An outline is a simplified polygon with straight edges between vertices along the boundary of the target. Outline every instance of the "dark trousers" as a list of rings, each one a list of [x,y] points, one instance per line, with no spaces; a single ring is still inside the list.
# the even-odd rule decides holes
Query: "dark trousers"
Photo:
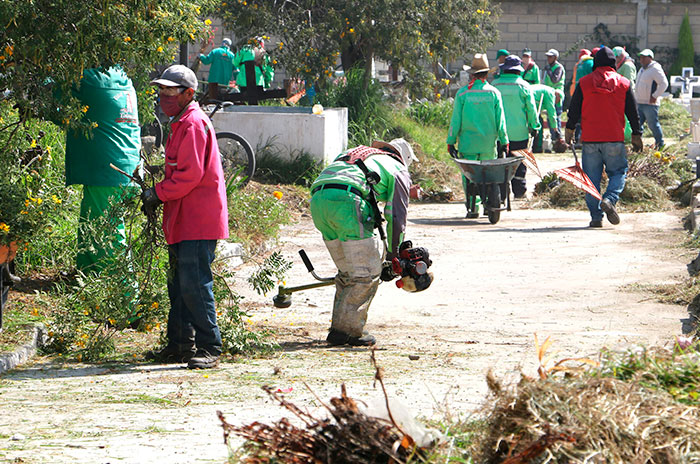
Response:
[[[197,349],[203,349],[213,355],[221,355],[222,341],[216,318],[215,302],[213,292],[213,277],[211,269],[217,240],[192,240],[179,242],[168,246],[170,270],[168,274],[168,292],[171,305],[168,322],[167,333],[169,344],[177,346],[180,351],[187,351],[195,345]]]
[[[525,178],[527,169],[523,162],[517,169],[511,183],[512,190],[515,197],[521,197],[525,195],[526,191],[526,180]],[[526,149],[528,145],[528,139],[521,141],[510,141],[509,146],[509,152],[506,157],[514,157],[510,152],[517,150]]]

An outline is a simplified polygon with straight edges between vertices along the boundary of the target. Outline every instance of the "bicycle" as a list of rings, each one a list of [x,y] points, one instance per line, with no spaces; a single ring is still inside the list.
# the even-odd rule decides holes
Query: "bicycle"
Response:
[[[246,186],[254,175],[256,167],[255,153],[249,142],[242,136],[231,131],[216,132],[216,136],[223,168],[227,191],[233,187],[242,188]],[[148,144],[153,143],[153,147],[157,149],[164,146],[164,139],[168,139],[163,130],[167,130],[169,122],[167,117],[156,107],[154,121],[141,128],[142,140],[149,137]],[[230,102],[206,99],[202,108],[211,120],[220,109],[234,104]]]

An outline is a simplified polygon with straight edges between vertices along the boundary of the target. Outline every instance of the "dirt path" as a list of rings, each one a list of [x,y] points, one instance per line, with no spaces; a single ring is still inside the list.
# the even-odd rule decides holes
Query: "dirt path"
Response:
[[[486,391],[484,375],[491,367],[499,376],[514,380],[521,370],[533,375],[537,366],[533,334],[554,339],[555,358],[570,356],[594,356],[602,347],[623,348],[643,344],[665,344],[681,331],[682,307],[658,304],[634,285],[681,280],[690,251],[676,247],[683,240],[680,213],[621,214],[620,226],[588,230],[588,212],[532,209],[521,201],[494,226],[485,219],[465,220],[462,204],[410,205],[408,236],[416,244],[430,248],[436,280],[428,291],[413,295],[383,284],[370,310],[368,328],[379,339],[378,361],[385,367],[388,388],[417,414],[427,418],[441,418],[446,411],[464,416],[482,404]],[[246,292],[252,323],[275,327],[283,349],[270,358],[230,362],[211,372],[192,372],[179,367],[142,364],[110,366],[56,365],[42,359],[0,378],[0,461],[14,462],[169,463],[224,462],[227,455],[214,412],[221,409],[233,423],[280,418],[281,412],[259,389],[263,385],[294,389],[289,395],[297,404],[315,408],[319,406],[303,385],[305,381],[324,400],[338,393],[341,381],[347,383],[350,394],[362,398],[378,395],[372,388],[372,371],[365,348],[327,348],[323,342],[329,324],[333,287],[294,294],[292,308],[278,310],[270,305],[272,294],[265,298]],[[289,286],[311,281],[296,252],[304,247],[321,276],[333,273],[332,263],[308,216],[285,230],[280,246],[295,265],[286,281]],[[250,269],[242,269],[238,278],[243,280]]]

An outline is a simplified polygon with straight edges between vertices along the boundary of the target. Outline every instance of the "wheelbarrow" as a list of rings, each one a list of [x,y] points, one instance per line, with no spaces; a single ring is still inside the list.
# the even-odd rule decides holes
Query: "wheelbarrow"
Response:
[[[523,157],[519,156],[504,157],[488,160],[479,160],[454,159],[461,171],[470,182],[474,184],[476,191],[467,197],[467,203],[471,206],[470,211],[475,209],[477,192],[480,197],[490,223],[495,224],[499,221],[501,211],[511,211],[510,192],[510,182],[515,175],[517,169],[523,161]]]

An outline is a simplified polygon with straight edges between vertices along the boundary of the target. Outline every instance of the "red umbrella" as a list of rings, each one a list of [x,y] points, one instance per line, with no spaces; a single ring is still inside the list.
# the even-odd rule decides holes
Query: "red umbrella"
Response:
[[[558,177],[573,184],[577,188],[582,190],[596,198],[600,201],[602,201],[602,196],[590,179],[583,170],[580,165],[574,148],[572,147],[576,165],[565,168],[559,169],[555,171]]]

